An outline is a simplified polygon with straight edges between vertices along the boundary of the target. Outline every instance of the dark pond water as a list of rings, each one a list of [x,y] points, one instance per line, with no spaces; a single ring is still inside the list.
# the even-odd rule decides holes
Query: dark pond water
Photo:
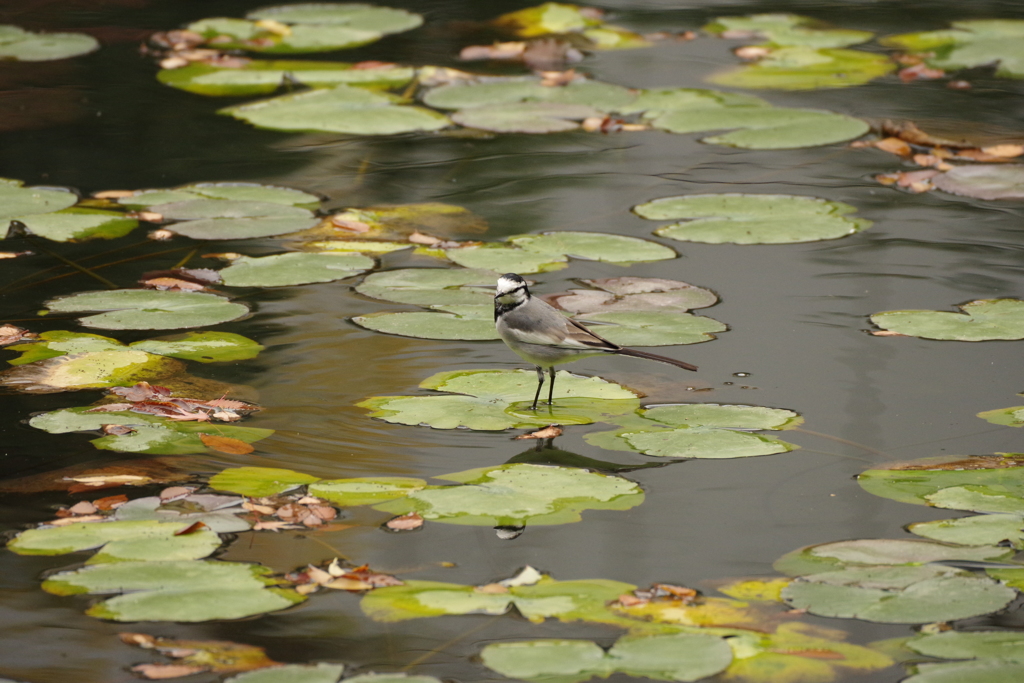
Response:
[[[691,402],[755,404],[798,411],[807,431],[784,436],[802,448],[770,457],[679,462],[626,474],[646,490],[646,502],[628,511],[590,511],[579,524],[529,528],[515,541],[501,541],[490,528],[435,524],[416,534],[385,534],[372,512],[355,515],[369,525],[316,536],[296,532],[243,534],[221,558],[264,563],[278,572],[341,555],[408,578],[478,584],[506,577],[528,563],[560,579],[608,578],[643,586],[659,581],[696,586],[726,578],[774,575],[772,561],[803,545],[858,538],[908,538],[904,524],[958,515],[865,494],[853,478],[875,464],[935,455],[1023,451],[1020,431],[983,422],[975,413],[1020,403],[1020,342],[959,343],[869,336],[867,315],[889,309],[941,309],[974,299],[1024,295],[1024,256],[1020,202],[980,202],[939,193],[907,194],[876,184],[873,175],[899,169],[895,156],[840,145],[784,151],[752,151],[702,144],[693,136],[653,132],[602,136],[583,133],[474,139],[429,134],[371,138],[261,131],[213,113],[223,103],[158,85],[152,60],[138,54],[139,41],[150,31],[173,28],[206,16],[240,16],[263,2],[3,2],[0,21],[38,30],[88,30],[105,43],[98,53],[60,63],[0,64],[1,97],[32,90],[35,122],[0,134],[0,177],[94,191],[226,180],[278,184],[323,194],[329,208],[434,201],[463,206],[489,221],[489,238],[550,230],[587,230],[650,238],[653,224],[630,214],[629,207],[652,198],[694,192],[745,192],[808,195],[852,203],[875,227],[842,240],[783,246],[672,244],[680,258],[629,267],[577,260],[562,271],[534,276],[539,292],[565,291],[572,279],[632,275],[678,279],[715,290],[722,302],[705,312],[731,327],[715,341],[665,351],[701,366],[697,376],[625,358],[584,359],[571,369],[643,390],[649,403]],[[285,467],[327,478],[390,475],[426,477],[504,463],[531,450],[505,433],[431,430],[372,421],[355,404],[369,396],[414,393],[419,381],[440,370],[523,367],[497,342],[444,342],[380,335],[352,325],[351,316],[403,307],[360,297],[349,281],[246,293],[253,317],[216,328],[253,337],[268,348],[255,360],[192,369],[198,375],[251,386],[265,409],[247,424],[279,430],[252,454],[189,456],[197,472],[243,465]],[[378,671],[400,669],[463,681],[501,678],[472,659],[486,643],[515,638],[588,637],[610,645],[621,631],[594,625],[528,622],[514,615],[449,617],[386,625],[361,615],[357,596],[337,591],[281,613],[236,622],[117,624],[84,616],[86,599],[50,596],[38,588],[42,574],[67,566],[68,558],[29,557],[0,553],[0,676],[37,683],[122,681],[133,677],[124,669],[146,657],[115,638],[121,630],[259,644],[281,662],[335,661]],[[902,84],[892,76],[849,90],[758,93],[778,105],[823,108],[875,121],[890,117],[942,121],[952,129],[1019,130],[1024,104],[1020,83],[979,73],[970,92],[948,90],[943,82]],[[620,12],[619,23],[644,31],[695,29],[721,13],[792,11],[880,34],[943,28],[949,20],[1019,16],[1024,5],[1015,2],[935,3],[609,1],[602,6]],[[87,462],[100,465],[134,457],[95,450],[83,434],[47,435],[22,423],[32,413],[88,403],[98,394],[0,395],[0,474],[11,479]],[[457,50],[479,38],[472,24],[530,3],[396,0],[387,4],[424,14],[426,26],[332,58],[459,66]],[[706,87],[703,77],[734,60],[731,41],[702,40],[589,56],[581,67],[600,80],[636,87]],[[67,274],[56,261],[41,257],[3,262],[0,319],[40,330],[77,329],[70,320],[36,320],[35,312],[52,296],[97,288],[79,273],[46,281],[37,271]],[[117,241],[49,247],[90,265],[133,259],[100,271],[120,286],[132,287],[141,272],[177,265],[192,242],[148,243],[139,233]],[[0,502],[0,525],[13,531],[48,518],[66,494],[7,495]],[[556,440],[554,447],[579,456],[640,466],[653,459],[590,447],[581,436],[598,427],[577,427]],[[909,635],[912,627],[808,617],[807,621],[847,631],[853,643]],[[198,245],[199,253],[235,250],[254,255],[279,251],[279,241]],[[384,269],[430,264],[401,252],[383,257]],[[895,667],[857,680],[897,681],[904,669]],[[1013,610],[980,623],[1022,625]],[[117,333],[126,343],[149,335]]]

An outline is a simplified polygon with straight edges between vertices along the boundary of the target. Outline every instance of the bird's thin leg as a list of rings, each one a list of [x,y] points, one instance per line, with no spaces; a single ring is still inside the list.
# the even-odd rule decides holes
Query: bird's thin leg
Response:
[[[549,393],[548,404],[549,406],[553,405],[553,391],[555,379],[555,367],[551,366],[549,369]]]
[[[537,388],[531,409],[536,411],[539,397],[544,381],[544,371],[542,367],[536,365],[536,370],[538,378],[538,384]]]

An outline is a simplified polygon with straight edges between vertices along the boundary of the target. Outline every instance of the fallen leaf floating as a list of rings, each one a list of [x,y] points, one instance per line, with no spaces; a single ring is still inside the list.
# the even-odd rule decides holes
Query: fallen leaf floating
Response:
[[[405,583],[394,576],[373,571],[366,564],[356,567],[343,566],[339,559],[335,558],[324,566],[307,565],[307,567],[286,574],[285,578],[292,583],[300,594],[307,595],[323,588],[353,592],[361,592],[388,586],[401,586]]]
[[[171,391],[165,387],[153,386],[146,382],[141,382],[129,387],[114,387],[108,392],[126,400],[128,403],[108,403],[90,409],[85,412],[116,412],[127,411],[155,415],[177,421],[208,421],[235,422],[260,409],[257,405],[245,402],[223,398],[210,400],[203,400],[170,396]]]
[[[418,529],[422,527],[424,523],[423,517],[419,514],[415,512],[411,512],[391,519],[385,523],[385,527],[391,531],[408,531]]]
[[[0,346],[6,346],[28,340],[30,341],[38,339],[38,335],[27,330],[11,324],[0,325]]]
[[[337,517],[337,510],[325,500],[316,497],[304,495],[281,495],[275,496],[250,498],[242,504],[243,509],[248,510],[255,518],[254,530],[286,530],[321,527]],[[343,526],[331,528],[347,528]]]

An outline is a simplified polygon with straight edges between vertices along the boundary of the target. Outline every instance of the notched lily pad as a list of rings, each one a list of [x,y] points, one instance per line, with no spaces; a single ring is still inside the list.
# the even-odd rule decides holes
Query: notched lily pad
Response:
[[[467,304],[459,306],[431,306],[434,312],[422,311],[392,312],[388,311],[353,317],[352,321],[360,326],[374,331],[402,336],[442,340],[494,340],[498,338],[493,319],[493,306],[485,304]]]
[[[575,316],[583,323],[597,323],[592,327],[599,335],[617,344],[624,346],[661,346],[699,343],[716,339],[715,334],[726,331],[728,327],[723,323],[708,317],[672,311],[648,311],[591,313]]]
[[[192,525],[192,522],[132,521],[76,523],[57,527],[43,527],[22,532],[7,545],[10,550],[23,555],[57,555],[103,548],[87,562],[93,564],[108,562],[162,560],[189,560],[200,559],[213,553],[221,544],[219,536],[208,528],[202,528],[186,534],[177,535]]]
[[[158,80],[166,85],[197,94],[212,96],[241,96],[270,94],[285,85],[297,83],[313,88],[324,88],[342,84],[364,87],[387,89],[402,87],[408,84],[416,74],[414,68],[391,65],[375,68],[359,68],[351,63],[273,60],[253,60],[240,66],[224,67],[198,62],[194,62],[182,68],[161,70],[157,75]]]
[[[509,238],[511,243],[525,250],[547,255],[566,255],[576,258],[617,263],[648,262],[675,258],[677,254],[670,248],[652,241],[615,234],[568,231],[561,231]]]
[[[367,276],[355,289],[359,293],[372,298],[399,303],[429,306],[437,305],[442,306],[473,304],[492,304],[494,284],[499,273],[484,270],[439,268],[410,268],[373,273]]]
[[[99,42],[91,36],[79,33],[34,33],[12,25],[0,25],[0,60],[10,60],[31,62],[57,60],[75,57],[95,51],[100,47]]]
[[[124,236],[137,227],[138,221],[118,212],[95,209],[79,208],[70,208],[55,212],[15,217],[34,234],[57,242],[74,242],[92,239],[112,239]]]
[[[851,87],[865,84],[895,70],[896,65],[885,55],[855,50],[789,46],[770,50],[766,55],[755,63],[749,64],[712,74],[707,80],[718,85],[733,87],[759,89],[802,90]]]
[[[354,276],[374,268],[374,260],[361,254],[343,253],[331,253],[296,252],[260,257],[240,257],[232,261],[230,265],[219,272],[223,283],[228,286],[245,287],[279,287],[332,281]]]
[[[1024,301],[1016,299],[991,299],[974,301],[958,306],[963,313],[925,310],[888,311],[874,314],[870,318],[871,322],[883,329],[909,336],[940,340],[970,341],[1011,340],[1024,339]]]
[[[883,45],[900,48],[921,55],[929,66],[940,69],[953,70],[996,64],[996,76],[1013,78],[1024,78],[1024,20],[1015,19],[952,21],[952,29],[903,34],[888,36],[880,40]]]
[[[734,129],[730,132],[704,138],[701,142],[751,149],[789,149],[827,145],[858,138],[869,131],[869,125],[862,120],[828,111],[821,110],[769,107],[716,107],[697,109],[671,109],[653,119],[652,125],[672,133],[689,133]]]
[[[812,197],[785,195],[721,194],[699,194],[660,198],[632,207],[637,215],[652,220],[686,219],[686,221],[657,229],[655,234],[672,239],[707,243],[776,244],[807,242],[841,238],[870,228],[872,221],[849,217],[857,209],[851,205]]]
[[[865,42],[872,39],[873,33],[865,31],[830,28],[821,22],[805,16],[783,13],[766,13],[750,15],[718,17],[702,28],[706,32],[725,38],[751,38],[758,37],[767,41],[771,46],[804,46],[816,48],[826,48],[843,47]]]
[[[141,289],[123,289],[107,291],[85,292],[52,299],[45,304],[50,311],[61,313],[75,313],[89,311],[107,311],[101,313],[80,318],[78,322],[84,326],[106,329],[173,329],[214,325],[238,319],[248,314],[249,310],[245,305],[231,302],[223,297],[208,293],[147,290]]]
[[[971,546],[978,545],[994,545],[1006,542],[1018,550],[1024,549],[1024,505],[1018,514],[989,514],[911,524],[906,529],[917,535],[937,541]]]
[[[132,343],[129,347],[160,355],[206,363],[245,360],[256,357],[264,347],[252,340],[238,334],[223,332],[189,332],[181,334],[166,336]]]
[[[77,203],[79,196],[66,189],[43,187],[23,187],[23,181],[0,178],[0,219],[5,221],[13,219],[24,221],[28,216],[36,214],[44,214],[66,209]]]
[[[308,209],[319,207],[320,197],[295,189],[277,186],[235,182],[221,182],[219,183],[197,183],[170,189],[153,189],[136,191],[129,196],[118,198],[116,202],[131,207],[150,207],[172,203],[192,201],[203,199],[215,199],[239,202],[261,202],[300,207]],[[224,214],[214,210],[214,216],[220,216]],[[249,211],[246,215],[258,215]]]
[[[251,497],[266,497],[276,495],[298,487],[316,482],[319,478],[287,469],[262,467],[239,467],[226,469],[210,478],[209,485],[216,490],[227,491]]]
[[[858,484],[871,494],[911,504],[956,508],[958,502],[969,505],[966,509],[982,512],[1009,512],[1024,509],[1024,456],[1017,454],[1006,454],[1002,456],[947,456],[939,458],[929,458],[893,465],[885,469],[870,469],[858,475]]]
[[[965,659],[1000,660],[1004,662],[1024,662],[1024,634],[1016,631],[948,631],[918,636],[907,640],[904,646],[920,654],[941,659]]]
[[[501,133],[531,133],[536,134],[562,132],[579,128],[579,122],[587,118],[600,116],[600,112],[588,106],[576,104],[566,104],[547,102],[522,102],[519,103],[487,105],[460,110],[451,115],[451,120],[465,127]]]
[[[568,264],[568,257],[562,254],[546,254],[529,251],[502,244],[485,244],[444,249],[444,255],[453,262],[463,267],[493,271],[502,270],[524,274],[549,272],[565,268]]]

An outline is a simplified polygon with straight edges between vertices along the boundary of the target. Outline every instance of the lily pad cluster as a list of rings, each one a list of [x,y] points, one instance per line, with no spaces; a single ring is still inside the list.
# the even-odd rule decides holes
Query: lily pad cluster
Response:
[[[98,49],[99,44],[94,37],[85,34],[63,32],[57,33],[37,33],[28,31],[13,25],[0,25],[0,60],[12,60],[30,62],[60,60],[87,54]]]
[[[857,209],[848,204],[811,197],[784,195],[724,194],[693,194],[655,199],[632,208],[636,214],[650,220],[685,220],[654,231],[660,236],[681,241],[710,243],[759,244],[782,244],[836,239],[855,234],[873,225],[869,220],[850,217]]]
[[[200,20],[189,25],[188,30],[200,35],[210,47],[272,53],[298,53],[323,52],[354,48],[374,42],[387,35],[410,30],[422,25],[422,16],[403,10],[356,3],[302,3],[261,8],[248,13],[245,19],[225,18],[212,18]]]
[[[873,37],[871,32],[824,27],[810,18],[792,14],[758,14],[745,16],[720,17],[703,27],[706,32],[726,38],[761,38],[767,42],[753,48],[742,48],[738,53],[756,59],[754,63],[714,74],[708,80],[719,85],[747,88],[794,90],[847,87],[861,85],[895,70],[895,66],[887,56],[863,51],[843,49],[847,46],[865,42]]]
[[[952,22],[951,29],[902,34],[885,37],[880,42],[884,45],[920,55],[930,67],[947,70],[955,70],[996,64],[996,75],[1011,78],[1024,78],[1024,19],[994,19],[990,20],[967,20]]]
[[[493,467],[476,469],[435,477],[455,485],[429,485],[425,480],[405,477],[381,477],[322,480],[290,470],[254,467],[228,469],[212,477],[209,484],[215,489],[248,495],[269,495],[306,485],[308,493],[343,507],[370,505],[376,510],[402,515],[414,512],[426,520],[458,525],[491,526],[555,525],[581,521],[581,511],[592,509],[628,510],[643,502],[644,494],[638,485],[626,479],[573,468],[514,463]]]

